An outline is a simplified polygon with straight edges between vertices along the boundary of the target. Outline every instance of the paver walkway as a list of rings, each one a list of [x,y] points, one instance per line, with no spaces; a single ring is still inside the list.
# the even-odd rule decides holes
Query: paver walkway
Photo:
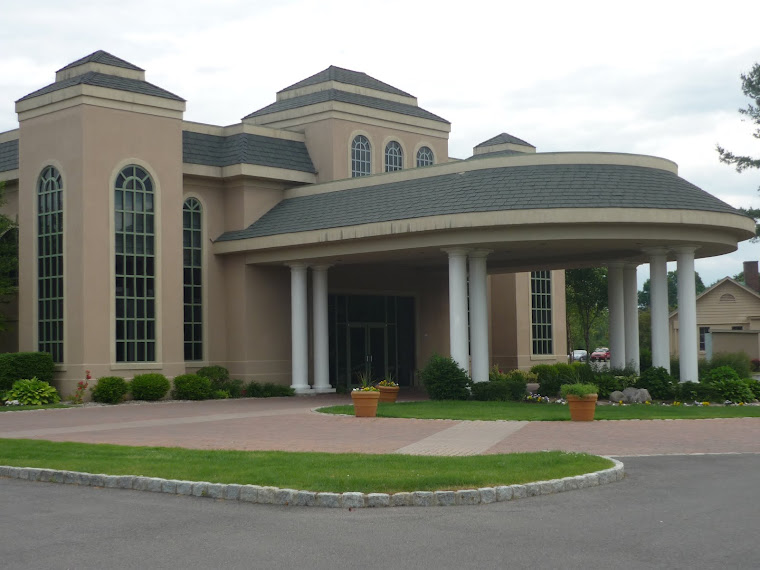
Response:
[[[24,438],[132,445],[165,446],[206,449],[270,450],[460,455],[553,449],[619,456],[697,453],[760,453],[760,418],[692,420],[652,420],[577,422],[496,422],[378,418],[358,418],[315,413],[314,407],[351,403],[348,396],[322,395],[313,397],[176,402],[0,413],[0,438]]]

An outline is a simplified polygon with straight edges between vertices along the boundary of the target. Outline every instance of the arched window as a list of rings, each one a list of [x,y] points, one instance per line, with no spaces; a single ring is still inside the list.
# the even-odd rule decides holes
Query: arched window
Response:
[[[390,172],[402,170],[403,166],[403,150],[399,143],[395,141],[390,141],[385,148],[385,172]]]
[[[371,147],[368,139],[362,135],[358,135],[353,139],[351,150],[351,176],[354,177],[366,176],[371,174]]]
[[[420,167],[432,165],[434,163],[434,159],[432,150],[428,146],[423,146],[418,150],[416,160],[416,166]]]
[[[58,170],[51,166],[46,166],[41,173],[37,185],[38,217],[37,263],[38,267],[38,351],[50,353],[54,362],[63,362],[64,337],[63,322],[64,289],[63,280],[63,185],[62,178]]]
[[[139,166],[131,165],[124,168],[116,178],[115,187],[115,313],[116,362],[137,362],[156,361],[156,322],[155,313],[156,263],[154,217],[154,184],[149,174]]]
[[[196,361],[203,360],[202,297],[202,210],[200,202],[194,198],[189,198],[183,204],[183,269],[184,291],[184,357],[186,361]]]
[[[719,302],[723,303],[724,302],[734,302],[736,301],[735,296],[729,293],[726,293],[720,296]]]

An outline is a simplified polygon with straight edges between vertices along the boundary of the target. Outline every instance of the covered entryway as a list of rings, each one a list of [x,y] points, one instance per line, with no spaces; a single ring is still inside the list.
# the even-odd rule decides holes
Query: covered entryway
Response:
[[[415,298],[406,296],[333,294],[328,296],[328,315],[330,331],[330,378],[335,379],[336,387],[357,384],[359,374],[369,375],[375,382],[389,375],[402,385],[412,385],[415,359]]]

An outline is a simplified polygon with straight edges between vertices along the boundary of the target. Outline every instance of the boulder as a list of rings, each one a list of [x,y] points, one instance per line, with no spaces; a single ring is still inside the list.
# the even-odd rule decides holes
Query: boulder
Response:
[[[621,391],[615,391],[610,394],[609,400],[612,402],[618,403],[622,401],[625,403],[625,396],[623,392]]]
[[[647,389],[640,389],[629,387],[625,389],[624,388],[623,393],[627,399],[627,403],[644,403],[647,401],[651,401],[651,397]]]

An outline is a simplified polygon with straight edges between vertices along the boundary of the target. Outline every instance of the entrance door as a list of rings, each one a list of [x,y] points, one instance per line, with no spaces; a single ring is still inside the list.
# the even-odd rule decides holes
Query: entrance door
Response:
[[[348,349],[350,368],[350,383],[358,383],[358,374],[368,374],[373,381],[380,381],[387,373],[387,327],[382,324],[353,324],[349,324]]]

